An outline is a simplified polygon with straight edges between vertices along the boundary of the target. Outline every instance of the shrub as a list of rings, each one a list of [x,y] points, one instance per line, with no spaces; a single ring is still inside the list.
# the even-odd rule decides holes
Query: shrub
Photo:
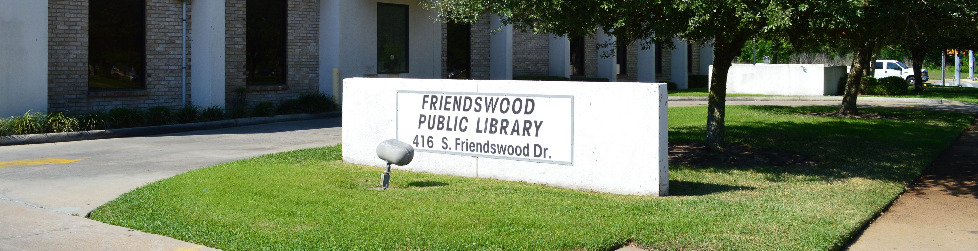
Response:
[[[109,128],[108,116],[105,112],[97,111],[81,116],[79,120],[80,126],[79,124],[80,129],[85,131],[90,130],[104,130]]]
[[[231,118],[233,119],[250,117],[248,111],[245,106],[236,106],[227,111],[226,118]]]
[[[898,77],[886,77],[878,80],[872,77],[867,77],[863,79],[862,88],[862,94],[873,95],[895,95],[906,94],[908,90],[905,79]]]
[[[298,102],[299,106],[301,107],[303,112],[308,113],[320,113],[324,112],[337,111],[338,105],[332,100],[331,96],[320,93],[315,93],[313,94],[306,94],[299,97]]]
[[[280,104],[277,111],[277,114],[295,114],[300,113],[302,112],[302,108],[300,103],[298,99],[289,99]]]
[[[664,82],[667,84],[667,90],[678,90],[678,87],[676,83],[669,81]]]
[[[12,135],[11,129],[9,125],[9,120],[7,119],[0,119],[0,136],[7,136]]]
[[[840,79],[837,88],[838,91],[837,95],[841,95],[845,94],[845,90],[848,79],[848,75],[843,75]]]
[[[519,76],[512,79],[516,80],[535,81],[568,81],[569,79],[564,77],[554,76]]]
[[[172,123],[173,119],[172,113],[169,107],[159,106],[155,107],[149,108],[146,114],[146,119],[149,125],[157,126],[160,125],[167,125]]]
[[[191,123],[198,122],[200,114],[200,110],[198,106],[190,105],[177,110],[174,117],[175,117],[177,123]]]
[[[126,128],[144,126],[145,124],[145,116],[142,111],[136,109],[122,108],[116,108],[109,110],[108,115],[110,128]]]
[[[79,120],[73,117],[67,116],[61,113],[55,113],[47,115],[47,124],[48,132],[56,133],[71,132],[77,131],[80,129],[79,124]]]
[[[205,109],[201,112],[200,120],[203,121],[216,121],[225,119],[224,114],[224,109],[221,109],[223,108],[217,106],[213,106]]]
[[[45,133],[46,129],[47,119],[45,115],[41,113],[28,111],[22,116],[13,117],[7,122],[7,126],[10,128],[8,132],[12,135],[34,134]]]
[[[265,101],[258,104],[253,108],[252,115],[255,117],[267,117],[272,116],[275,114],[274,105],[271,101]]]
[[[610,82],[610,80],[606,78],[598,78],[580,77],[571,77],[570,80],[573,81],[593,82]]]
[[[689,88],[704,88],[708,87],[708,75],[689,75],[688,78]]]

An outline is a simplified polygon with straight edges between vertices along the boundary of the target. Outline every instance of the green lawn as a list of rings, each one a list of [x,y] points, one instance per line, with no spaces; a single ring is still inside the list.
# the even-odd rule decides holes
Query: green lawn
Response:
[[[770,250],[832,250],[844,245],[854,232],[889,203],[972,121],[969,116],[949,113],[863,109],[863,111],[899,115],[907,120],[850,119],[796,115],[800,112],[823,112],[835,110],[830,107],[799,108],[730,106],[727,111],[727,136],[729,141],[754,147],[785,150],[807,155],[821,164],[814,167],[716,167],[670,166],[671,197],[628,196],[570,190],[531,184],[394,171],[391,191],[372,190],[380,183],[381,169],[341,163],[340,146],[274,154],[193,171],[136,189],[93,211],[92,219],[227,250],[282,249],[462,250],[482,249],[567,250],[576,249],[599,250],[614,249],[632,241],[653,249]],[[706,107],[669,108],[670,141],[695,141],[703,139]]]
[[[978,103],[978,88],[957,87],[927,86],[922,93],[912,93],[913,87],[909,87],[911,91],[907,94],[903,95],[887,96],[879,96],[883,97],[918,98],[939,99],[943,99],[974,103]]]

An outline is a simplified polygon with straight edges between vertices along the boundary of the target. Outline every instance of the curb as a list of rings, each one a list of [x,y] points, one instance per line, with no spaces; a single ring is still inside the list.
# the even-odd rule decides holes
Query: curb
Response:
[[[727,97],[725,101],[836,101],[841,102],[844,97],[838,96],[780,96],[774,97],[758,96],[756,97]],[[863,102],[879,102],[902,103],[927,104],[970,105],[975,105],[970,103],[944,99],[909,98],[866,97],[862,97],[857,100]],[[708,97],[684,96],[671,96],[667,98],[670,101],[708,101]]]
[[[256,117],[207,122],[145,127],[129,128],[75,132],[20,135],[4,136],[0,137],[0,146],[21,145],[49,143],[116,138],[155,135],[184,132],[225,128],[293,121],[342,117],[342,113],[337,111],[328,113],[308,114],[279,115],[271,117]]]

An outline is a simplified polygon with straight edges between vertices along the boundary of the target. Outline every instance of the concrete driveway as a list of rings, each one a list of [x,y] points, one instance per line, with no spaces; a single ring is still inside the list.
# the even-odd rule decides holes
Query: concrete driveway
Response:
[[[153,136],[0,147],[0,250],[112,249],[167,250],[182,248],[194,248],[198,246],[164,237],[142,233],[89,220],[82,217],[99,206],[129,191],[149,183],[188,171],[221,163],[272,153],[339,144],[341,140],[341,120],[336,118],[288,122]]]

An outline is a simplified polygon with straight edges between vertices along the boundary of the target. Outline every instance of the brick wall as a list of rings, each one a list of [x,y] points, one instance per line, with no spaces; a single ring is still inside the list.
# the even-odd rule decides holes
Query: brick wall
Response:
[[[471,37],[471,77],[474,79],[489,79],[490,75],[490,25],[489,16],[487,15],[472,24]]]
[[[545,76],[549,75],[549,34],[535,34],[530,31],[522,31],[514,30],[513,35],[513,75],[517,77],[520,76]]]
[[[588,36],[584,38],[585,64],[585,77],[597,77],[597,68],[599,53],[599,46],[597,40],[594,36]]]
[[[626,74],[619,74],[617,77],[618,82],[636,82],[638,74],[637,59],[637,52],[641,49],[640,42],[633,42],[627,45],[627,66],[623,66],[627,68]]]
[[[133,91],[89,91],[88,84],[89,5],[87,1],[49,0],[49,19],[49,110],[53,112],[57,111],[80,113],[123,107],[143,109],[156,106],[181,107],[182,82],[181,77],[181,38],[182,6],[179,2],[164,0],[149,0],[146,5],[146,74],[145,89]],[[188,4],[188,18],[192,12]],[[188,59],[191,52],[188,44]],[[190,93],[189,82],[186,93]],[[190,25],[188,20],[188,34]]]
[[[319,4],[317,0],[288,0],[287,71],[286,85],[280,86],[255,86],[247,87],[246,82],[246,43],[247,39],[246,28],[246,0],[227,0],[226,5],[226,100],[229,107],[233,108],[239,104],[238,100],[243,90],[247,90],[244,95],[245,101],[249,106],[266,101],[277,103],[305,94],[319,92],[319,49],[318,45],[319,21]]]

